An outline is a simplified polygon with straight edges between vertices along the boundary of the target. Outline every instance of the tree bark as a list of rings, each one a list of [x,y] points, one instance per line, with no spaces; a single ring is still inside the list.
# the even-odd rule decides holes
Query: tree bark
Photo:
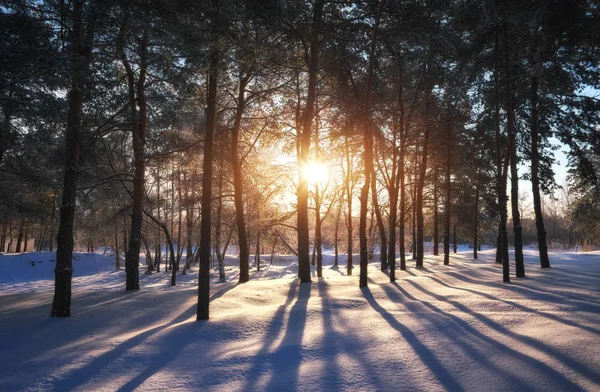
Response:
[[[210,52],[210,61],[208,87],[206,126],[204,145],[201,216],[200,259],[199,266],[198,289],[197,318],[198,321],[209,319],[209,307],[210,283],[209,274],[211,246],[211,219],[213,156],[214,135],[215,131],[217,114],[217,89],[220,54],[217,44],[218,40],[216,15],[213,15],[213,42]],[[218,0],[213,0],[212,5],[212,13],[217,14]]]
[[[518,203],[518,186],[517,155],[516,140],[517,132],[514,115],[514,97],[512,91],[512,64],[508,47],[508,29],[505,24],[504,31],[504,49],[505,85],[505,99],[507,122],[507,128],[510,150],[511,193],[511,206],[514,236],[515,258],[516,277],[521,277],[525,276],[523,255],[522,228],[520,220],[520,213]]]
[[[80,160],[80,140],[83,112],[83,100],[85,85],[85,74],[91,59],[91,45],[93,38],[93,20],[88,21],[88,34],[84,34],[83,21],[83,10],[84,0],[73,0],[72,25],[70,39],[72,52],[71,57],[70,84],[68,96],[68,109],[66,129],[66,159],[64,171],[63,191],[60,212],[60,218],[57,236],[57,248],[55,274],[55,289],[51,317],[69,317],[71,300],[72,256],[74,241],[73,237],[78,177]]]
[[[450,231],[452,186],[451,181],[452,155],[452,128],[447,126],[446,133],[446,151],[445,174],[445,189],[444,224],[444,265],[450,265]]]
[[[139,257],[141,242],[143,215],[143,204],[145,192],[145,148],[147,129],[147,106],[145,92],[145,85],[147,65],[146,55],[149,27],[146,23],[140,43],[140,66],[138,72],[138,79],[136,84],[134,73],[128,61],[123,47],[122,36],[119,49],[123,65],[126,70],[129,88],[129,95],[132,127],[132,141],[134,157],[133,197],[129,243],[126,250],[125,268],[126,272],[126,290],[139,290]]]
[[[249,254],[243,200],[243,180],[241,166],[241,160],[239,156],[239,141],[241,126],[241,121],[245,106],[245,89],[250,77],[240,75],[236,111],[232,133],[231,150],[231,162],[233,171],[234,201],[236,213],[240,269],[239,283],[244,283],[249,281]]]
[[[415,203],[416,213],[416,232],[417,236],[416,241],[416,252],[417,250],[416,268],[423,268],[424,252],[423,244],[424,238],[424,226],[423,203],[423,195],[427,165],[428,152],[430,133],[429,125],[426,124],[424,132],[422,158],[419,167],[419,176],[417,184],[416,205]]]
[[[538,246],[541,268],[550,268],[550,263],[548,253],[546,238],[546,234],[541,205],[539,173],[539,155],[538,144],[539,140],[538,117],[538,79],[534,75],[531,82],[532,86],[531,107],[531,178],[537,236],[538,242]]]
[[[439,221],[438,214],[438,180],[437,163],[434,170],[433,189],[433,204],[434,202],[433,209],[433,255],[439,255],[439,242],[438,219]]]
[[[300,153],[298,157],[298,176],[299,180],[298,189],[297,220],[298,250],[298,271],[300,283],[311,282],[310,269],[309,223],[308,221],[308,180],[304,168],[308,165],[310,156],[309,153],[311,141],[311,131],[315,108],[316,100],[317,76],[319,64],[320,41],[319,37],[322,21],[322,13],[324,5],[324,0],[317,0],[314,5],[313,21],[308,62],[308,90],[306,100],[306,105],[302,121],[302,130],[300,140]]]

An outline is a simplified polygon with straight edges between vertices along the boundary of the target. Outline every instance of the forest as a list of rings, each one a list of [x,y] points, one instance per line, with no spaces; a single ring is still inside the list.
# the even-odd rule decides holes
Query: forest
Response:
[[[563,252],[600,250],[600,6],[595,0],[513,1],[469,0],[0,0],[0,258],[7,261],[11,254],[51,252],[53,301],[43,311],[55,318],[70,317],[77,270],[73,262],[83,254],[110,256],[113,269],[125,271],[116,290],[142,292],[147,289],[140,281],[151,278],[166,288],[194,282],[195,321],[207,320],[220,310],[211,306],[215,287],[233,281],[237,290],[284,261],[294,267],[292,287],[318,287],[332,270],[364,293],[377,277],[400,289],[413,274],[458,270],[484,259],[494,272],[485,277],[500,290],[511,290],[508,284],[525,285],[563,268]],[[565,181],[557,181],[556,170],[566,173]],[[440,382],[444,389],[457,390],[452,383]],[[373,308],[376,298],[363,294]]]
[[[323,247],[335,249],[335,264],[342,263],[352,275],[352,254],[359,254],[360,286],[367,285],[366,266],[376,250],[393,283],[397,268],[405,271],[408,257],[420,268],[426,244],[449,264],[450,247],[459,241],[470,243],[475,259],[481,243],[497,247],[496,261],[504,265],[503,280],[510,280],[508,247],[514,245],[516,276],[524,276],[522,246],[536,244],[542,267],[549,267],[548,248],[600,245],[598,173],[600,168],[598,6],[591,1],[493,3],[484,1],[270,1],[265,2],[75,1],[5,1],[2,5],[2,69],[0,173],[2,183],[0,251],[24,252],[33,237],[38,248],[57,252],[55,314],[68,317],[72,250],[78,248],[112,247],[118,269],[122,260],[127,273],[126,290],[139,289],[139,252],[145,252],[148,272],[171,271],[171,285],[193,265],[199,264],[201,287],[208,288],[208,269],[217,265],[222,280],[224,255],[231,246],[239,253],[240,282],[246,282],[252,255],[279,252],[297,254],[300,282],[310,281],[309,264],[321,275]],[[555,183],[552,162],[558,145],[568,145],[570,174],[567,189]],[[526,184],[533,196],[533,211],[524,211],[518,196]],[[207,290],[200,290],[200,302],[206,302]],[[208,309],[199,309],[199,318],[208,317]]]

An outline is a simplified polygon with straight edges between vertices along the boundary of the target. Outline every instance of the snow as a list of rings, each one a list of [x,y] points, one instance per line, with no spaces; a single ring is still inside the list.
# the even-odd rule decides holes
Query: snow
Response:
[[[398,281],[393,285],[374,261],[369,267],[369,288],[358,289],[358,264],[352,277],[345,276],[345,256],[340,257],[340,268],[332,268],[332,255],[325,255],[324,278],[317,279],[313,269],[313,284],[297,283],[295,257],[280,255],[270,267],[265,256],[260,273],[254,268],[250,283],[237,285],[235,259],[227,259],[227,282],[218,283],[218,274],[212,272],[210,321],[195,322],[196,273],[178,277],[178,287],[168,287],[170,273],[140,274],[141,291],[124,292],[124,271],[115,271],[113,256],[77,254],[74,263],[72,318],[54,319],[49,317],[53,286],[53,253],[0,255],[0,391],[28,390],[43,391],[81,390],[120,391],[198,390],[207,391],[315,390],[490,391],[519,390],[600,391],[600,253],[551,253],[552,269],[541,270],[535,251],[526,251],[526,277],[501,284],[501,267],[493,263],[494,250],[483,250],[479,260],[472,260],[470,251],[452,255],[450,266],[442,266],[442,256],[426,256],[425,270],[416,270],[410,258],[408,271],[397,271]]]

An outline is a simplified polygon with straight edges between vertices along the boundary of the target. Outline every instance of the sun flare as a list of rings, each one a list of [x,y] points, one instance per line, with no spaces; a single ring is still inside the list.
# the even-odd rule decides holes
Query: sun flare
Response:
[[[322,185],[326,183],[329,177],[329,169],[324,163],[316,161],[310,161],[304,168],[304,174],[307,179],[309,184],[314,185]]]

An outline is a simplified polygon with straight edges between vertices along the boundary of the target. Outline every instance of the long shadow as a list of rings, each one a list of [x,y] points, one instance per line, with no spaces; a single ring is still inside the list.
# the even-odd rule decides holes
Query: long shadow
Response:
[[[145,382],[149,378],[157,373],[168,365],[172,361],[177,358],[178,354],[182,352],[187,345],[192,342],[202,328],[206,325],[206,320],[201,322],[188,324],[182,327],[176,328],[167,335],[162,338],[162,342],[158,346],[162,346],[158,353],[152,355],[149,366],[145,368],[142,372],[122,386],[117,390],[122,392],[134,390]]]
[[[590,327],[584,326],[572,321],[560,317],[553,314],[540,311],[525,306],[513,301],[505,300],[477,290],[461,287],[453,286],[435,277],[431,276],[430,279],[435,282],[445,287],[457,290],[459,290],[475,294],[488,299],[508,304],[527,313],[537,314],[545,318],[570,326],[582,329],[596,334],[600,334],[600,330]]]
[[[597,280],[594,278],[589,279],[586,281],[580,280],[576,280],[571,277],[565,277],[567,276],[559,277],[553,276],[549,273],[543,275],[543,279],[552,281],[557,283],[558,285],[575,289],[587,286],[594,280]],[[488,267],[480,267],[479,270],[491,272],[495,274],[501,274],[501,268],[495,269]],[[529,275],[527,275],[527,279],[538,280],[537,277],[532,277]],[[553,272],[552,270],[547,272]],[[573,284],[567,284],[571,282]]]
[[[457,391],[463,391],[464,389],[440,361],[417,337],[409,328],[398,322],[394,316],[388,312],[380,305],[376,301],[368,287],[361,288],[365,298],[371,307],[381,315],[388,324],[402,334],[403,338],[408,342],[424,364],[429,367],[434,375],[440,383],[446,390]]]
[[[448,299],[437,294],[433,293],[412,281],[407,282],[416,288],[439,301],[448,303],[464,313],[472,316],[496,331],[539,350],[561,361],[575,371],[580,373],[596,383],[600,383],[600,375],[579,362],[548,345],[536,339],[516,333],[495,321],[485,316],[470,309],[466,306],[460,303]],[[546,372],[553,372],[555,379],[572,388],[581,388],[551,368],[546,366]],[[431,307],[436,307],[425,301],[421,301],[424,305]],[[437,308],[438,312],[445,313],[441,309]],[[467,323],[461,320],[462,324],[467,326]],[[469,326],[473,330],[480,334],[480,332]]]
[[[131,349],[139,345],[148,338],[169,327],[183,322],[193,316],[196,310],[196,303],[186,309],[171,321],[149,329],[134,336],[123,342],[111,350],[106,352],[95,358],[86,365],[73,371],[65,377],[54,382],[53,389],[63,391],[68,390],[72,390],[88,381],[94,376],[103,368],[109,365],[118,358],[124,355]],[[237,287],[237,285],[232,285],[218,291],[211,296],[210,301],[220,297],[233,288]],[[204,323],[193,324],[203,326]]]
[[[333,310],[331,305],[329,293],[329,286],[325,280],[321,279],[317,282],[319,295],[321,299],[322,307],[323,326],[324,332],[323,340],[321,344],[322,347],[329,347],[330,350],[327,363],[328,370],[326,379],[321,386],[322,387],[327,390],[339,390],[342,384],[338,365],[336,358],[339,352],[338,344],[339,340],[337,335],[334,330],[332,315]]]
[[[286,309],[293,301],[295,297],[296,289],[300,285],[297,278],[291,282],[285,303],[279,306],[274,315],[269,326],[265,332],[262,346],[255,356],[252,366],[245,376],[247,380],[243,390],[248,391],[253,391],[256,389],[255,385],[265,369],[268,354],[283,328],[283,319]]]
[[[307,308],[310,297],[312,283],[308,282],[300,285],[298,296],[296,301],[290,310],[286,331],[282,341],[276,351],[272,353],[269,359],[272,363],[273,367],[273,374],[266,389],[270,391],[277,391],[287,389],[297,389],[298,385],[298,375],[302,359],[302,340],[307,320]]]
[[[511,285],[510,289],[515,292],[518,292],[528,297],[534,295],[543,296],[544,301],[552,300],[558,303],[567,304],[578,307],[578,310],[592,312],[596,313],[600,311],[600,305],[591,304],[580,299],[565,295],[561,296],[545,291],[544,292],[527,287],[515,285]],[[447,272],[446,274],[464,282],[472,284],[486,286],[496,288],[505,288],[508,287],[504,284],[492,282],[486,282],[472,279],[461,274],[453,272]]]
[[[461,335],[452,333],[448,326],[432,315],[426,312],[420,312],[419,317],[427,321],[433,326],[451,342],[461,348],[476,361],[476,363],[486,369],[493,370],[494,373],[498,373],[504,380],[511,380],[517,390],[531,390],[532,386],[527,384],[526,382],[515,375],[505,370],[500,368],[495,364],[491,362],[485,354],[480,353],[480,351],[473,347],[473,342]],[[397,303],[402,303],[407,310],[412,311],[417,310],[413,303],[405,303],[391,287],[382,285],[380,287],[384,290],[390,299]],[[411,295],[399,285],[394,282],[392,285],[408,298],[421,304],[421,302]],[[449,315],[443,312],[427,303],[423,304],[437,313],[449,317]],[[493,341],[497,349],[504,347],[499,343]]]

